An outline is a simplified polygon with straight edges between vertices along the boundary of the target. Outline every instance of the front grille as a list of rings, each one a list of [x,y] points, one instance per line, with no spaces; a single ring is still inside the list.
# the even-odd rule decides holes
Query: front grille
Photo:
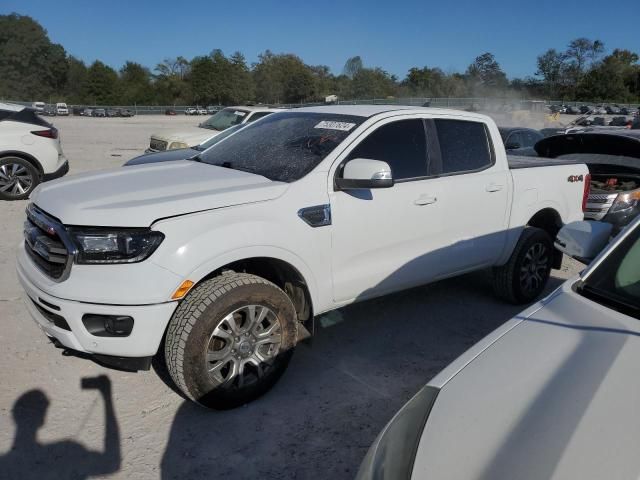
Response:
[[[167,148],[167,142],[159,139],[151,138],[150,143],[150,149],[157,151],[165,151]]]
[[[25,250],[37,267],[45,274],[53,279],[60,281],[64,280],[68,274],[73,260],[73,252],[67,246],[71,243],[60,236],[65,235],[64,226],[31,204],[27,209],[27,219],[24,224]]]
[[[601,194],[591,193],[588,198],[585,210],[585,218],[592,220],[601,220],[607,215],[617,196],[617,194]]]

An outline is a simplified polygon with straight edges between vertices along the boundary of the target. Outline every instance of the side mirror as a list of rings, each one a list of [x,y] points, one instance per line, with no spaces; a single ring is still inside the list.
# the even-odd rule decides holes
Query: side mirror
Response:
[[[562,252],[575,259],[583,263],[588,264],[604,249],[609,242],[612,230],[612,225],[608,223],[596,221],[577,221],[565,225],[559,232],[555,241],[555,247]]]
[[[344,166],[343,171],[341,176],[335,179],[336,186],[340,190],[360,189],[383,188],[393,187],[394,183],[390,166],[386,162],[378,160],[359,158],[348,161]]]
[[[509,142],[505,145],[505,149],[508,150],[518,149],[522,147],[521,146],[519,143],[515,142]]]

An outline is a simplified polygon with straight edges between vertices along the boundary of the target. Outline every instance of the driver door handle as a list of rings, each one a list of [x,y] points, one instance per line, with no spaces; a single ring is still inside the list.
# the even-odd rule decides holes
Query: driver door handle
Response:
[[[485,187],[485,190],[488,192],[495,192],[500,191],[503,189],[503,185],[492,183],[491,183]]]
[[[414,201],[414,204],[420,206],[426,205],[433,204],[437,202],[437,197],[433,196],[426,195],[422,195]]]

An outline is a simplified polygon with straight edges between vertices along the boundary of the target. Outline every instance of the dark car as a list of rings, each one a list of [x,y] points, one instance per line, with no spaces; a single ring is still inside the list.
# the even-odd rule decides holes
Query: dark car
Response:
[[[133,117],[134,115],[134,114],[131,110],[127,109],[117,109],[117,116],[122,117]]]
[[[40,114],[46,116],[57,116],[57,112],[55,106],[50,105],[46,105],[43,110]]]
[[[173,109],[166,109],[165,111],[165,115],[172,116],[173,116],[177,115],[177,112]]]
[[[101,108],[97,108],[92,111],[92,116],[95,117],[104,117],[106,116],[106,112],[105,109]]]
[[[202,152],[213,146],[247,125],[245,124],[240,124],[228,128],[222,132],[199,145],[188,148],[167,150],[163,151],[150,153],[135,157],[123,164],[123,166],[128,166],[148,164],[169,161],[173,161],[190,159],[197,156]]]
[[[105,114],[106,117],[114,117],[118,116],[117,113],[118,112],[114,109],[106,109]]]
[[[536,143],[543,138],[543,134],[534,129],[517,127],[499,127],[499,131],[508,154],[526,156],[538,156],[533,148]]]
[[[640,214],[640,132],[624,129],[606,131],[598,130],[552,136],[542,140],[535,145],[535,149],[541,157],[578,161],[587,164],[591,175],[591,187],[585,210],[585,219],[605,221],[612,224],[615,235]]]

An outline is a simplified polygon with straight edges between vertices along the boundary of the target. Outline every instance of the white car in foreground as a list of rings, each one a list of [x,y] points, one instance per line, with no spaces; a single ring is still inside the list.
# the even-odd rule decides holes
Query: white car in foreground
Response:
[[[558,268],[562,256],[554,255],[552,240],[562,224],[583,218],[582,206],[588,187],[586,165],[525,159],[510,166],[496,124],[486,116],[467,112],[395,106],[309,107],[275,113],[243,128],[189,160],[164,162],[90,173],[37,189],[28,208],[25,241],[18,251],[18,276],[26,292],[28,309],[42,330],[60,345],[125,369],[146,369],[157,352],[164,357],[173,380],[190,399],[213,408],[243,404],[266,392],[285,371],[297,342],[309,334],[314,316],[345,305],[478,269],[493,268],[497,294],[513,303],[531,302],[542,292],[552,268]]]
[[[18,200],[28,198],[32,191],[40,182],[60,177],[66,174],[68,170],[68,163],[62,151],[58,130],[52,125],[41,118],[34,110],[18,105],[0,103],[0,199],[7,200]]]
[[[152,134],[149,146],[144,153],[150,153],[174,149],[189,148],[200,144],[208,140],[231,126],[250,123],[258,119],[277,111],[282,111],[282,109],[274,109],[266,107],[252,107],[241,106],[237,107],[228,107],[219,111],[205,121],[189,130],[175,132]],[[193,109],[195,113],[192,114],[197,114],[197,110]]]
[[[531,479],[636,479],[640,470],[640,431],[638,366],[640,361],[640,217],[616,237],[612,244],[579,276],[566,282],[548,297],[524,311],[479,342],[433,379],[395,416],[378,437],[363,462],[357,480],[490,479],[494,480]],[[598,222],[578,222],[561,229],[555,245],[575,258],[590,259],[608,241],[611,225]]]

